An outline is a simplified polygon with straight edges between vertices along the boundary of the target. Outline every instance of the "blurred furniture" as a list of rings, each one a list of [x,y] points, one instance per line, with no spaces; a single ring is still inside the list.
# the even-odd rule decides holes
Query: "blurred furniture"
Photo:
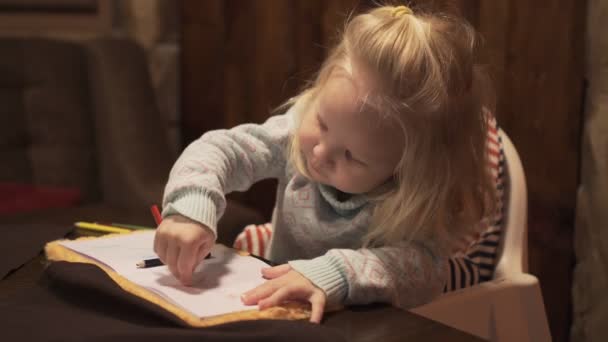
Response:
[[[13,33],[17,32],[43,34],[50,31],[57,32],[77,32],[81,35],[84,31],[88,33],[101,32],[111,33],[113,14],[117,6],[112,0],[0,0],[0,31],[4,32],[9,31]]]
[[[153,221],[148,208],[151,203],[161,203],[163,189],[171,166],[177,157],[170,152],[165,125],[157,108],[148,72],[146,58],[141,48],[133,42],[125,39],[101,39],[83,42],[70,42],[46,39],[2,38],[0,44],[0,97],[2,104],[0,111],[0,182],[59,188],[80,191],[81,203],[75,206],[0,216],[0,223],[42,223],[71,224],[75,221],[97,221],[131,223],[152,226]],[[220,241],[232,241],[244,226],[251,223],[262,223],[263,219],[259,214],[230,200],[227,212],[220,224]]]
[[[511,141],[504,131],[500,130],[506,162],[506,219],[499,247],[498,258],[493,280],[468,288],[448,293],[428,304],[410,311],[453,327],[492,341],[550,341],[551,338],[538,278],[528,273],[527,238],[527,196],[525,175],[517,152]]]

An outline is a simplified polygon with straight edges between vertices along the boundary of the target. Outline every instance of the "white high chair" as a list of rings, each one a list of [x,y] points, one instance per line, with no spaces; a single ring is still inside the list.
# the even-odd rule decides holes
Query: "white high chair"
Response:
[[[428,304],[412,309],[412,312],[455,328],[491,341],[532,341],[536,342],[551,341],[551,338],[538,279],[534,276],[528,273],[527,244],[527,192],[524,173],[517,151],[504,131],[500,130],[499,134],[502,140],[505,157],[506,192],[505,223],[497,256],[498,261],[492,280],[467,288],[447,293]]]

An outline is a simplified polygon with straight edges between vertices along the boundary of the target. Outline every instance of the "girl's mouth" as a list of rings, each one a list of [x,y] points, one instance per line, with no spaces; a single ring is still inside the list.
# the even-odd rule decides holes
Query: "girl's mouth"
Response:
[[[307,158],[307,161],[306,161],[309,172],[313,170],[316,175],[317,176],[322,176],[322,172],[316,167],[315,167],[313,163],[311,163]]]

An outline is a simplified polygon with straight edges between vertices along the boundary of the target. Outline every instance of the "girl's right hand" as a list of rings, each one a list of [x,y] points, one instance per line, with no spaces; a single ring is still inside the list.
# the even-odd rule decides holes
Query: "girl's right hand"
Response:
[[[167,265],[172,274],[183,284],[188,286],[191,285],[194,268],[207,256],[215,242],[215,236],[210,228],[200,223],[180,215],[173,215],[165,218],[157,228],[154,241],[154,250],[164,264]]]

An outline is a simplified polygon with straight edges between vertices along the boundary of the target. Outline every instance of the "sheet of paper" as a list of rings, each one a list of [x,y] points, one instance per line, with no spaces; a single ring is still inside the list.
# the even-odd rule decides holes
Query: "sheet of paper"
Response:
[[[108,266],[132,282],[148,289],[163,297],[199,317],[204,317],[257,308],[256,306],[245,306],[239,298],[242,293],[259,285],[265,281],[261,275],[261,269],[269,266],[263,262],[255,258],[238,255],[233,249],[220,245],[215,245],[211,252],[212,258],[205,260],[195,269],[192,286],[183,286],[170,272],[166,266],[138,269],[135,264],[142,260],[157,257],[153,251],[154,231],[149,232],[139,232],[111,237],[95,239],[67,241],[59,242],[64,246],[98,261]]]

